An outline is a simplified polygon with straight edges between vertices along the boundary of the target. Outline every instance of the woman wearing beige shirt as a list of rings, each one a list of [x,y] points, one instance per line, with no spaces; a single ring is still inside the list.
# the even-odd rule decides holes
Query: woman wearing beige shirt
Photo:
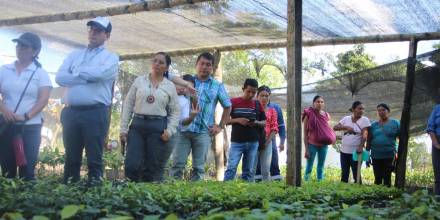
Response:
[[[179,118],[178,97],[174,84],[163,76],[168,69],[171,63],[170,57],[166,53],[160,52],[153,57],[151,68],[151,73],[146,75],[140,76],[133,83],[126,97],[122,111],[120,130],[120,134],[121,142],[127,143],[127,153],[125,161],[125,174],[128,179],[135,181],[142,181],[153,182],[162,181],[165,167],[172,151],[172,144],[165,144],[175,132],[177,127]],[[127,126],[132,118],[130,127]]]

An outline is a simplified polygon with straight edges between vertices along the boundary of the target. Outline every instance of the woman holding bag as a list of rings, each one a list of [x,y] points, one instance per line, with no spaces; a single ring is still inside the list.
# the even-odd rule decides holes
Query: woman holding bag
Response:
[[[317,172],[317,178],[320,182],[324,177],[324,165],[328,149],[328,145],[333,144],[336,140],[336,136],[334,132],[329,125],[330,115],[326,112],[324,110],[325,103],[323,97],[319,96],[314,96],[313,102],[313,106],[305,109],[302,117],[302,120],[304,124],[303,128],[305,149],[305,158],[307,159],[307,163],[305,173],[305,180],[308,181],[310,177],[313,167],[314,160],[316,155],[318,155]]]
[[[370,121],[367,117],[363,116],[364,110],[363,104],[359,101],[353,102],[350,110],[352,113],[351,115],[343,117],[340,121],[334,128],[335,131],[343,131],[342,144],[340,155],[341,171],[341,182],[348,182],[349,175],[351,167],[353,176],[354,182],[357,182],[358,170],[358,162],[353,160],[353,152],[362,153],[366,141],[368,136],[368,130],[371,125]],[[361,183],[361,178],[359,172],[359,183]]]
[[[30,33],[24,33],[18,38],[13,40],[16,44],[16,52],[17,60],[13,63],[0,67],[0,93],[2,96],[0,107],[4,123],[8,124],[7,128],[0,134],[0,161],[3,176],[10,178],[16,177],[17,173],[17,167],[19,167],[19,177],[29,181],[35,179],[34,171],[38,156],[39,148],[41,140],[42,116],[41,110],[47,105],[52,85],[48,73],[42,69],[40,64],[37,60],[41,47],[41,40],[36,34]]]

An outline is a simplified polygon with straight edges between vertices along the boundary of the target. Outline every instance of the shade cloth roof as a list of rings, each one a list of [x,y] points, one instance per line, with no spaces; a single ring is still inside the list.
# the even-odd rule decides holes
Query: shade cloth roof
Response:
[[[199,3],[192,5],[186,5],[158,11],[148,11],[122,15],[112,16],[113,32],[108,47],[120,54],[129,54],[143,52],[169,51],[222,45],[285,41],[287,25],[287,0],[224,0]],[[440,0],[420,0],[414,1],[398,0],[306,0],[303,3],[303,40],[327,39],[337,37],[351,37],[396,34],[407,34],[429,32],[440,32]],[[9,19],[19,17],[90,10],[133,3],[135,1],[113,0],[14,0],[0,0],[0,20]],[[22,31],[32,31],[38,33],[47,40],[56,41],[72,47],[77,47],[83,45],[87,42],[85,20],[73,20],[37,24],[12,26],[1,28]]]

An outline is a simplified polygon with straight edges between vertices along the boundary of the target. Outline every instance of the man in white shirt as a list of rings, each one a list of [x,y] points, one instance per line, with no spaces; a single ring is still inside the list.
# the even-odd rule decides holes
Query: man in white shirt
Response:
[[[64,183],[79,181],[80,177],[80,168],[81,166],[83,147],[86,151],[89,183],[99,182],[103,175],[103,163],[102,158],[105,136],[107,135],[109,123],[108,116],[112,99],[112,87],[118,72],[118,65],[119,59],[116,54],[107,50],[104,46],[105,41],[109,39],[112,28],[110,21],[106,18],[102,17],[97,17],[87,22],[87,26],[89,27],[88,36],[89,43],[87,48],[81,49],[73,52],[65,59],[56,76],[56,82],[60,85],[67,88],[63,101],[66,105],[61,114],[61,122],[63,126],[63,139],[66,152],[65,154]]]

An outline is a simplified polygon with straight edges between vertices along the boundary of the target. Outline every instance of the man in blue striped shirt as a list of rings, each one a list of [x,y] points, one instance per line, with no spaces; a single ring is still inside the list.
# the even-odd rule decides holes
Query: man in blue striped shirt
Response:
[[[62,102],[67,106],[61,111],[61,121],[63,128],[63,139],[65,150],[64,183],[75,182],[80,179],[80,171],[83,149],[85,148],[87,158],[89,183],[101,182],[103,174],[103,161],[102,159],[105,136],[107,135],[109,123],[108,117],[109,111],[109,107],[112,102],[112,87],[118,72],[118,65],[119,59],[116,54],[107,50],[104,46],[105,41],[109,39],[112,27],[110,22],[107,18],[97,17],[86,24],[89,28],[88,35],[89,43],[87,48],[81,49],[73,52],[65,59],[56,76],[56,82],[61,86],[66,87],[66,92]]]
[[[201,53],[197,59],[196,64],[196,68],[197,74],[195,78],[195,87],[198,92],[198,103],[200,111],[191,124],[181,127],[179,142],[176,146],[173,164],[171,171],[173,177],[181,179],[183,175],[183,171],[185,167],[189,153],[192,151],[192,167],[193,165],[191,180],[195,181],[204,179],[204,166],[208,150],[211,145],[212,137],[216,136],[224,127],[225,123],[229,116],[230,112],[231,102],[223,84],[213,78],[211,74],[213,70],[214,58],[212,54],[208,53]],[[217,125],[214,118],[215,109],[218,102],[223,106],[223,112],[221,122]]]

